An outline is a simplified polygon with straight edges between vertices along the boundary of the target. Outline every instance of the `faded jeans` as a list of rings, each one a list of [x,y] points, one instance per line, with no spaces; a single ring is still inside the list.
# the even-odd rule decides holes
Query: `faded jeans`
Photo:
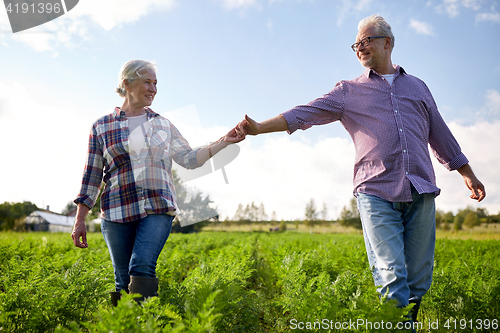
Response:
[[[109,221],[102,219],[101,227],[104,238],[108,247],[113,265],[115,277],[116,291],[124,290],[128,292],[128,285],[130,281],[130,276],[156,277],[156,266],[157,260],[170,234],[172,226],[173,216],[162,214],[151,214],[145,218],[137,221],[125,223],[118,223]]]
[[[357,194],[358,207],[362,223],[367,254],[374,281],[378,292],[383,295],[387,294],[387,298],[396,300],[399,306],[405,306],[412,302],[420,301],[431,285],[434,260],[435,238],[435,207],[434,194],[419,194],[412,186],[412,202],[390,202],[375,196],[361,193]]]

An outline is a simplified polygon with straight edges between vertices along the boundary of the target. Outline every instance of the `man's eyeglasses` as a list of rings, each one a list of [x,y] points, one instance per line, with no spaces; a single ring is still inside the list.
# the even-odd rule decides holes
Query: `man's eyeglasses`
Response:
[[[384,38],[388,36],[369,36],[371,37],[366,37],[361,40],[360,42],[356,43],[354,43],[351,47],[354,52],[357,52],[360,45],[364,47],[368,46],[370,43],[371,39],[378,38]]]

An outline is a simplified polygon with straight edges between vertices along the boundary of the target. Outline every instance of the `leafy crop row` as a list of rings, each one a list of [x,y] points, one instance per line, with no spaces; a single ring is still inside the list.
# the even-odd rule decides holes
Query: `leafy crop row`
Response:
[[[0,233],[0,332],[278,332],[311,331],[354,332],[377,331],[376,327],[359,326],[336,329],[334,323],[365,322],[375,323],[400,321],[409,309],[398,309],[378,297],[369,271],[362,237],[355,235],[316,235],[289,233],[276,234],[258,233],[204,233],[187,235],[172,234],[159,259],[157,270],[160,285],[158,297],[147,300],[139,307],[129,295],[124,295],[117,308],[110,306],[109,293],[114,287],[112,268],[106,246],[100,234],[89,234],[90,248],[85,250],[74,248],[68,234],[24,234]],[[482,331],[474,327],[463,329],[443,326],[446,321],[500,320],[500,244],[496,241],[479,241],[439,240],[436,249],[434,283],[422,303],[420,319],[427,333],[428,324],[439,322],[439,326],[431,331],[452,332]],[[308,331],[304,325],[322,322]],[[484,331],[499,331],[491,326]]]

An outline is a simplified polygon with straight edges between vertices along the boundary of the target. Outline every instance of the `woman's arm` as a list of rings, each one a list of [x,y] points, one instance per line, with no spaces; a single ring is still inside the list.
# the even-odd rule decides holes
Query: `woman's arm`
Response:
[[[224,136],[217,141],[205,147],[198,150],[196,157],[199,164],[203,164],[204,163],[211,158],[221,150],[231,144],[240,142],[244,140],[245,136],[238,136],[235,127]]]

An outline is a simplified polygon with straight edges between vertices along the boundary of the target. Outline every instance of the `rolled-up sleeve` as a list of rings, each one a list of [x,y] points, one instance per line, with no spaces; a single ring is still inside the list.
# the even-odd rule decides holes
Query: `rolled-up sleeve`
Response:
[[[281,114],[284,117],[288,124],[288,133],[291,134],[298,129],[304,130],[316,125],[321,125],[340,120],[344,109],[344,94],[342,82],[338,82],[332,91],[313,101],[312,101],[306,105],[297,106]]]
[[[468,163],[469,161],[462,151],[460,146],[439,112],[436,104],[427,86],[425,87],[429,96],[425,99],[428,106],[429,116],[429,144],[434,155],[439,162],[447,169],[451,171],[455,170]]]
[[[91,209],[95,203],[100,190],[103,176],[103,154],[101,144],[100,144],[95,125],[94,125],[89,136],[87,158],[84,170],[82,180],[80,191],[77,197],[74,201],[77,204],[84,204]]]

